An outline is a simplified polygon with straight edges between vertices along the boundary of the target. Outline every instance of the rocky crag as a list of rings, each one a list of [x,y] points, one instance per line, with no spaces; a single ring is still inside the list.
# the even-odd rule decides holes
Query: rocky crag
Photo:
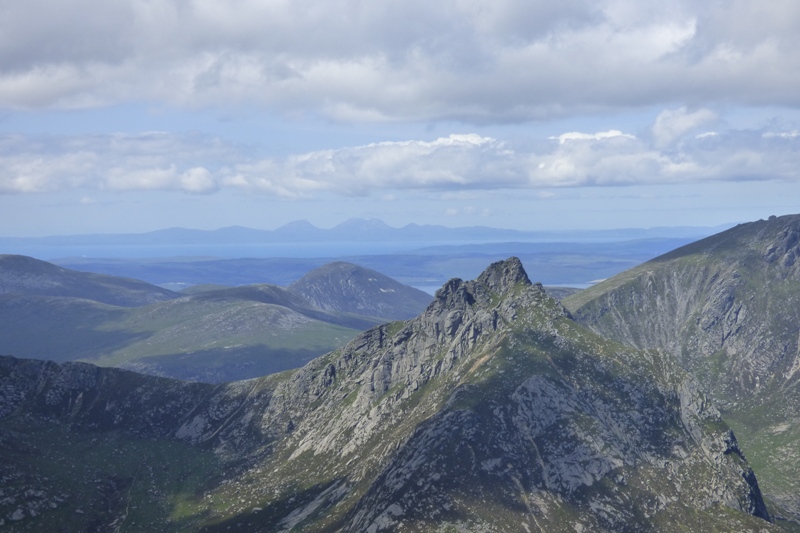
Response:
[[[0,359],[0,445],[6,458],[0,507],[5,527],[13,531],[55,530],[172,531],[580,531],[773,531],[755,477],[731,432],[690,375],[657,351],[642,352],[606,340],[575,323],[564,308],[529,280],[517,259],[492,264],[476,281],[450,280],[419,318],[374,327],[343,347],[295,371],[218,386],[178,382],[82,364]]]
[[[663,349],[675,356],[682,366],[695,376],[723,410],[726,418],[736,429],[770,499],[800,521],[800,359],[800,214],[744,224],[676,250],[565,299],[565,303],[577,320],[603,336],[643,349]]]

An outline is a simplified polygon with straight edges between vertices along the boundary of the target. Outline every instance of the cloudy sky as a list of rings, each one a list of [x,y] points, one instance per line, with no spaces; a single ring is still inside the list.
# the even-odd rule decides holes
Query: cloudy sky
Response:
[[[96,232],[137,232],[175,226],[210,229],[233,225],[270,229],[300,218],[326,228],[352,217],[379,218],[396,227],[415,222],[455,226],[478,225],[525,229],[571,229],[723,224],[800,211],[800,2],[789,0],[652,1],[648,0],[405,0],[25,0],[0,1],[0,236],[20,236]]]

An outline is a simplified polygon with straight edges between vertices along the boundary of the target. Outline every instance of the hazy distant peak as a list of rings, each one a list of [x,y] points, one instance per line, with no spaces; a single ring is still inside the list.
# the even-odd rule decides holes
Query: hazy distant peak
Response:
[[[178,294],[139,280],[72,270],[30,257],[19,255],[0,255],[0,294],[10,294],[67,297],[77,297],[118,306],[134,307],[175,298]]]
[[[283,225],[274,230],[275,232],[288,233],[304,231],[315,231],[320,229],[306,220],[296,220]]]
[[[51,263],[23,255],[9,254],[2,254],[0,257],[0,271],[14,271],[31,275],[46,273],[50,274],[55,273],[62,274],[68,270]]]

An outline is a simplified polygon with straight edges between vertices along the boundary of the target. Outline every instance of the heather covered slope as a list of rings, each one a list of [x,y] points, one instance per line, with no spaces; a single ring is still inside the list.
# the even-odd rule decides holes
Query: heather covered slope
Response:
[[[754,476],[732,434],[690,376],[658,352],[641,352],[605,340],[573,322],[564,309],[530,281],[516,259],[491,265],[476,281],[450,280],[419,318],[372,328],[341,348],[295,371],[219,386],[176,382],[82,364],[0,359],[2,451],[7,458],[4,490],[13,503],[0,503],[0,512],[16,530],[40,530],[54,524],[73,530],[105,527],[122,531],[393,531],[482,531],[692,531],[771,530]],[[26,483],[38,484],[38,493],[28,493]],[[136,452],[135,464],[125,458]]]
[[[565,299],[564,303],[578,320],[600,334],[636,347],[666,349],[696,377],[726,412],[726,419],[736,426],[749,458],[756,467],[766,493],[800,521],[800,330],[800,214],[744,224],[676,250]]]

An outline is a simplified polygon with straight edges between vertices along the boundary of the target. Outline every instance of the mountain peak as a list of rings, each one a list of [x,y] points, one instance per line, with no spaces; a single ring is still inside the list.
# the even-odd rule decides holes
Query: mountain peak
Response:
[[[318,231],[319,229],[307,220],[296,220],[283,225],[273,231],[280,233],[293,233],[313,231]]]
[[[516,286],[521,285],[530,285],[532,284],[519,258],[515,257],[511,258],[491,264],[476,280],[480,284],[482,284],[494,292],[504,293]]]
[[[402,284],[376,271],[343,261],[336,261],[313,270],[289,286],[289,290],[304,297],[316,307],[328,311],[338,311],[378,317],[388,320],[398,320],[411,318],[418,315],[431,302],[431,296],[417,289]]]
[[[497,296],[505,296],[511,294],[516,287],[529,287],[543,294],[544,290],[541,283],[532,284],[520,261],[516,256],[505,260],[496,262],[487,267],[482,274],[472,281],[464,281],[458,278],[451,279],[440,288],[436,293],[434,301],[428,309],[434,312],[440,312],[447,309],[462,309],[467,306],[472,306],[477,303],[483,305],[491,305]]]

